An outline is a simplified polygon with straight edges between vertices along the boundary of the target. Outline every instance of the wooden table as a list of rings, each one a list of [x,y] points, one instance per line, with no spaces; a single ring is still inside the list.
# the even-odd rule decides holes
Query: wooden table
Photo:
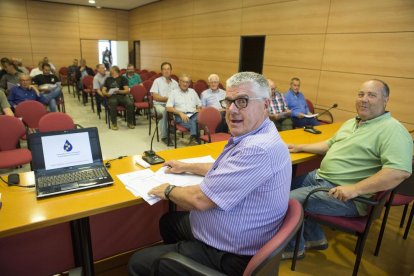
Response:
[[[112,161],[109,171],[114,180],[114,184],[110,186],[73,193],[42,199],[36,199],[34,188],[8,187],[5,183],[0,183],[0,189],[3,204],[0,210],[0,238],[65,222],[71,222],[72,236],[74,240],[75,263],[84,267],[86,275],[93,275],[93,264],[88,217],[94,215],[134,205],[144,203],[143,199],[132,195],[115,175],[142,169],[142,167],[135,165],[131,156],[122,159]],[[157,153],[166,160],[196,157],[210,155],[216,159],[225,147],[226,141],[217,143],[207,144],[177,149],[167,150]],[[340,124],[317,126],[323,133],[318,135],[305,132],[301,129],[281,132],[283,140],[289,143],[308,143],[326,140],[339,128]],[[312,154],[300,153],[291,155],[292,163],[295,164],[309,160],[316,156]],[[34,185],[34,175],[32,171],[25,173],[20,173],[20,179],[21,185]],[[155,171],[163,165],[158,163],[150,168]]]

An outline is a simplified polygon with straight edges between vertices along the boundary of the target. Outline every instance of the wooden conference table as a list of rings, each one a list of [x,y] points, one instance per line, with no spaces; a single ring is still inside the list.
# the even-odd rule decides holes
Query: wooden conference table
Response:
[[[0,192],[2,196],[2,206],[0,210],[0,238],[17,234],[65,222],[71,222],[71,229],[74,245],[75,264],[83,267],[85,275],[94,275],[88,216],[94,215],[134,205],[144,203],[143,199],[132,195],[115,175],[143,169],[134,164],[132,156],[121,159],[113,161],[109,171],[114,179],[114,184],[110,186],[37,200],[33,188],[9,187],[3,183],[0,184]],[[226,141],[189,147],[162,151],[157,153],[166,160],[187,158],[210,155],[216,159],[222,151],[226,143]],[[334,134],[341,124],[336,123],[315,127],[321,130],[322,134],[317,135],[306,132],[302,129],[280,132],[282,139],[287,143],[312,143],[327,140]],[[306,153],[291,154],[292,164],[298,164],[313,159],[317,155]],[[34,179],[33,172],[20,173],[20,185],[34,185]],[[156,172],[163,164],[150,166]]]

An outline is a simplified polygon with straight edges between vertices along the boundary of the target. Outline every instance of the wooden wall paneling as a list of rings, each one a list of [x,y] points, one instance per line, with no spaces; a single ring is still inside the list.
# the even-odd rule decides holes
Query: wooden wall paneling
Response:
[[[162,41],[162,56],[164,57],[181,59],[182,58],[187,59],[191,59],[192,57],[192,40],[190,39],[166,39]]]
[[[193,60],[190,58],[171,58],[163,57],[163,61],[167,61],[171,63],[173,68],[173,69],[172,73],[178,76],[179,76],[183,73],[187,74],[193,77]],[[161,71],[160,70],[160,63],[158,66],[157,72]]]
[[[169,0],[167,1],[161,1],[162,19],[164,20],[168,20],[174,18],[189,16],[193,14],[193,6],[194,8],[193,0]]]
[[[265,53],[264,63],[268,65],[286,66],[291,67],[314,69],[320,69],[322,59],[325,35],[271,35],[273,36],[266,36]]]
[[[162,32],[163,38],[191,38],[193,33],[193,16],[185,16],[187,17],[173,18],[175,19],[166,20],[162,21]]]
[[[196,37],[221,36],[229,36],[240,35],[240,22],[242,13],[241,9],[234,9],[236,10],[231,10],[219,12],[215,12],[214,15],[210,14],[206,14],[194,15],[193,24],[193,36]]]
[[[372,34],[368,33],[362,34],[328,34],[326,38],[325,50],[323,60],[323,70],[348,72],[377,75],[405,77],[412,78],[414,75],[414,48],[407,45],[414,45],[414,32],[404,32],[402,33],[376,33]]]
[[[97,39],[112,40],[116,40],[117,37],[116,24],[112,24],[111,22],[104,22],[100,24],[93,24],[85,22],[80,24],[80,38],[83,39]]]
[[[99,55],[98,40],[90,40],[82,39],[81,42],[81,57],[87,60],[86,61],[86,62],[89,67],[95,68],[96,64],[101,63],[99,59]]]
[[[20,18],[27,19],[26,5],[26,1],[24,0],[1,0],[0,2],[0,6],[1,16],[5,17]]]
[[[220,78],[220,82],[225,86],[226,80],[234,74],[238,72],[238,62],[218,61],[197,60],[193,60],[193,80],[203,79],[207,81],[208,76],[213,73],[218,74]]]
[[[141,26],[139,25],[130,25],[129,28],[129,40],[140,40],[141,36],[141,31],[140,33]]]
[[[14,36],[29,36],[29,24],[27,18],[23,18],[9,17],[0,16],[0,33],[1,35]]]
[[[72,23],[68,24],[67,22],[54,22],[51,25],[51,21],[39,20],[34,20],[30,19],[29,21],[30,33],[31,37],[36,38],[44,38],[44,42],[45,41],[53,42],[56,38],[79,39],[79,25],[76,23]]]
[[[355,110],[353,111],[341,110],[339,106],[338,108],[330,110],[331,113],[335,122],[344,122],[350,119],[356,118],[357,114]],[[326,107],[321,107],[324,108],[328,108]]]
[[[160,21],[156,22],[152,22],[147,24],[141,24],[140,26],[139,35],[140,33],[139,38],[144,40],[145,39],[160,39],[163,37],[162,34],[162,22]]]
[[[45,2],[35,1],[27,1],[27,11],[29,19],[35,19],[51,21],[60,21],[78,23],[79,21],[78,7],[74,5],[57,4]]]
[[[196,0],[198,1],[194,1],[194,14],[213,13],[215,14],[210,15],[214,18],[216,17],[215,12],[218,12],[228,10],[240,9],[242,6],[242,1],[240,0],[228,0],[224,1],[220,0]]]
[[[10,58],[14,57],[22,59],[23,64],[24,66],[35,67],[34,65],[32,53],[30,52],[3,52],[3,49],[1,49],[0,54],[0,58],[6,57]],[[37,67],[37,63],[36,61],[36,65]]]
[[[135,25],[143,24],[151,22],[158,21],[162,20],[162,9],[161,2],[157,2],[155,3],[149,4],[133,10],[129,12],[130,16],[130,24]]]
[[[141,56],[152,57],[161,57],[162,55],[162,50],[163,40],[141,40],[140,42],[141,52]]]
[[[126,11],[116,11],[117,21],[116,19],[117,25],[116,30],[117,36],[116,40],[121,40],[125,41],[129,39],[129,13]]]
[[[170,61],[167,59],[165,59],[161,57],[155,57],[141,56],[141,69],[154,70],[152,71],[160,72],[160,67],[161,63],[165,61]],[[175,75],[175,68],[173,64],[173,72]]]
[[[281,2],[294,1],[298,1],[296,0],[242,0],[242,3],[243,7],[259,6],[264,5],[276,3]]]
[[[314,103],[316,103],[320,70],[313,70],[297,68],[282,67],[276,66],[264,65],[263,70],[263,74],[268,78],[272,79],[276,84],[277,88],[280,92],[285,93],[290,87],[290,80],[294,77],[298,77],[301,81],[301,86],[300,91],[304,93],[305,97],[312,101]]]
[[[51,39],[47,39],[43,37],[32,37],[31,41],[32,43],[32,49],[33,53],[60,53],[64,54],[65,53],[79,51],[79,40],[77,39],[67,38]]]
[[[332,0],[329,19],[328,29],[328,33],[373,32],[391,32],[414,31],[414,1],[410,0],[384,0],[380,1],[376,0],[364,0],[366,1],[354,0],[343,1],[341,0]]]
[[[1,49],[0,51],[5,52],[25,52],[30,53],[31,51],[30,38],[26,36],[18,36],[4,35],[0,34],[0,41]]]
[[[87,7],[79,6],[79,22],[83,24],[87,23],[90,24],[94,24],[98,25],[100,24],[104,24],[107,22],[111,24],[112,25],[116,25],[117,12],[116,10],[108,9],[98,9],[91,7]]]
[[[210,60],[225,61],[238,62],[239,58],[240,38],[237,36],[230,37],[217,37],[197,38],[193,38],[193,58],[200,60]]]
[[[242,35],[257,35],[261,34],[265,35],[276,34],[299,34],[322,33],[326,31],[327,20],[329,8],[329,0],[315,0],[311,1],[303,0],[298,1],[282,2],[268,5],[264,5],[246,8],[243,9],[242,22]]]

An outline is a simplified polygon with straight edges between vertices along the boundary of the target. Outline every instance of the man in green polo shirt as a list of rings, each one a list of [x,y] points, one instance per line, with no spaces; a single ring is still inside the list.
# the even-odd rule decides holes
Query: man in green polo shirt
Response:
[[[330,189],[329,193],[316,193],[310,197],[306,211],[313,213],[325,215],[362,216],[366,214],[366,206],[349,200],[358,196],[370,196],[377,192],[394,188],[412,174],[412,165],[413,140],[404,126],[395,119],[385,110],[389,97],[389,88],[387,84],[380,80],[373,79],[363,83],[358,93],[356,101],[356,109],[358,116],[345,122],[338,131],[330,140],[313,144],[293,145],[288,145],[290,152],[307,152],[324,155],[320,168],[294,180],[291,189],[290,198],[294,198],[303,203],[308,193],[316,188],[324,187]],[[318,224],[310,220],[305,220],[303,233],[301,239],[298,256],[303,255],[305,250],[314,249],[326,249],[328,245],[322,229]],[[288,246],[281,257],[285,259],[293,257],[294,240]]]

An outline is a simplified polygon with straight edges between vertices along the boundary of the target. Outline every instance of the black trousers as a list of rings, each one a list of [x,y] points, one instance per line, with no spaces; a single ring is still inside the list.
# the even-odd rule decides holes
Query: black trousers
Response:
[[[194,238],[191,229],[188,212],[171,212],[166,214],[161,218],[159,223],[161,235],[166,244],[143,249],[136,252],[131,258],[128,265],[129,274],[135,276],[152,275],[154,269],[153,264],[158,258],[168,252],[177,252],[202,264],[222,272],[228,275],[242,275],[244,270],[252,256],[245,256],[237,255],[218,250]],[[191,272],[186,270],[184,267],[178,264],[166,261],[160,261],[158,269],[160,275],[191,275]],[[215,227],[211,225],[206,225],[206,227]]]

